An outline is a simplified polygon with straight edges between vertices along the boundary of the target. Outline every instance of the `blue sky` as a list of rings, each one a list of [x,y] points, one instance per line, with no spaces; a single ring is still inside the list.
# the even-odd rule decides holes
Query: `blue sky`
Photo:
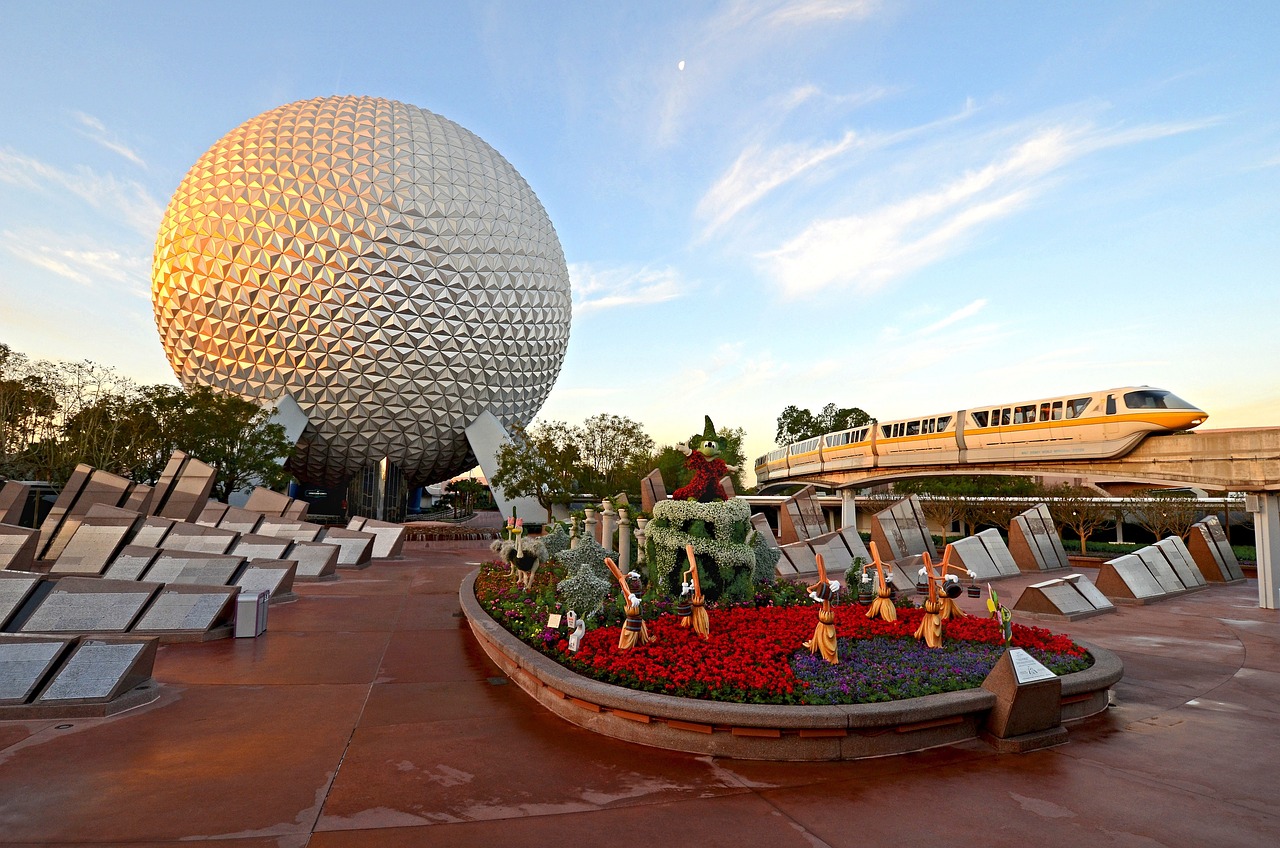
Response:
[[[881,419],[1135,383],[1166,387],[1210,412],[1210,427],[1280,425],[1280,3],[877,2],[853,0],[699,3],[352,3],[258,3],[3,4],[0,21],[0,341],[39,358],[92,359],[144,382],[172,382],[154,325],[149,298],[150,254],[164,206],[188,167],[221,136],[246,119],[292,100],[343,93],[388,97],[433,110],[478,133],[516,166],[549,210],[570,264],[576,311],[566,362],[542,416],[577,422],[600,411],[631,416],[663,443],[701,429],[702,414],[747,430],[750,457],[771,449],[775,418],[786,404],[859,406]]]

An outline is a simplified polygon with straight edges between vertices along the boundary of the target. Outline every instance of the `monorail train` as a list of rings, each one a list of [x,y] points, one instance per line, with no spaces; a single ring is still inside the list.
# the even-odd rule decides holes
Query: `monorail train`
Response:
[[[758,484],[791,477],[837,471],[902,466],[1005,462],[1046,458],[1089,459],[1117,457],[1133,449],[1147,435],[1193,429],[1207,419],[1207,414],[1168,391],[1145,386],[1134,386],[999,405],[885,422],[874,421],[862,426],[811,438],[779,448],[755,460],[755,472]]]

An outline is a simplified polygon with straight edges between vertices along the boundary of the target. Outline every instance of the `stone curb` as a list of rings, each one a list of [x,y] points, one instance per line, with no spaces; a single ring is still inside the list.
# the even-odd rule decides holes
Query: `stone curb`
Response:
[[[705,734],[716,728],[749,734],[752,729],[820,734],[830,732],[900,736],[904,745],[888,751],[878,749],[875,754],[896,753],[960,741],[956,738],[911,746],[909,730],[934,724],[964,725],[964,739],[973,737],[983,715],[995,705],[997,696],[981,688],[875,704],[807,706],[740,704],[698,700],[633,690],[584,678],[529,647],[492,619],[475,598],[474,587],[478,569],[466,576],[459,589],[459,602],[479,643],[532,697],[568,720],[597,731],[636,741],[636,728],[628,727],[625,733],[613,733],[595,716],[589,723],[567,713],[554,702],[563,699],[600,714],[602,709],[625,715],[700,726]],[[1062,677],[1063,697],[1092,694],[1086,705],[1063,715],[1074,720],[1106,708],[1106,689],[1120,679],[1123,669],[1118,657],[1108,651],[1083,644],[1096,659],[1091,669]],[[669,744],[655,737],[668,734],[648,733],[643,743],[697,752],[712,752],[707,744]],[[758,756],[767,759],[826,759],[834,757]],[[738,752],[736,756],[757,756]],[[938,734],[925,734],[933,740]]]

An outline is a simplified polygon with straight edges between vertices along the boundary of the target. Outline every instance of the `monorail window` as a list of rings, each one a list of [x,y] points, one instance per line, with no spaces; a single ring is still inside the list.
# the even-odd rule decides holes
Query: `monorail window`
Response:
[[[892,426],[890,425],[881,425],[882,437],[887,438],[891,438]]]
[[[1087,409],[1092,401],[1091,397],[1071,399],[1067,402],[1066,413],[1066,418],[1070,419],[1080,417]]]
[[[1052,404],[1051,420],[1057,421],[1063,419],[1063,402],[1059,401]]]
[[[919,435],[921,430],[919,421],[907,422],[905,435],[910,436]]]
[[[988,426],[988,420],[989,420],[987,411],[971,412],[971,419],[975,427],[984,428]]]
[[[1001,426],[1009,426],[1011,423],[1011,408],[1004,408],[1001,412]]]
[[[952,417],[950,416],[941,416],[937,419],[936,428],[936,432],[940,433],[946,430]]]
[[[1161,390],[1143,390],[1125,393],[1124,398],[1125,406],[1130,409],[1190,409],[1195,407],[1169,392]]]
[[[1115,396],[1113,395],[1108,395],[1106,399],[1106,405],[1105,414],[1110,415],[1116,414],[1117,410]]]
[[[922,432],[925,434],[932,434],[934,431],[935,423],[935,419],[926,419],[922,425]]]
[[[1049,421],[1051,404],[1049,402],[1041,403],[1039,414],[1039,421]]]
[[[1028,405],[1015,408],[1013,419],[1013,424],[1030,423],[1036,421],[1036,411],[1034,405]]]
[[[905,429],[906,425],[905,422],[899,422],[894,425],[894,436],[899,438],[905,436]]]

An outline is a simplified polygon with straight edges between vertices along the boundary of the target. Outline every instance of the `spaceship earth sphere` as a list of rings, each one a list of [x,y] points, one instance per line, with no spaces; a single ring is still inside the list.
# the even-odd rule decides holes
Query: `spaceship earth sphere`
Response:
[[[288,467],[304,483],[335,484],[384,457],[399,465],[411,486],[446,479],[475,465],[463,429],[486,408],[505,424],[530,420],[544,402],[561,367],[570,331],[571,299],[566,261],[549,217],[530,187],[505,158],[470,131],[428,110],[384,99],[343,95],[295,102],[251,118],[218,141],[189,170],[166,209],[154,254],[152,289],[156,321],[169,362],[184,385],[207,385],[261,402],[291,393],[310,420]]]

